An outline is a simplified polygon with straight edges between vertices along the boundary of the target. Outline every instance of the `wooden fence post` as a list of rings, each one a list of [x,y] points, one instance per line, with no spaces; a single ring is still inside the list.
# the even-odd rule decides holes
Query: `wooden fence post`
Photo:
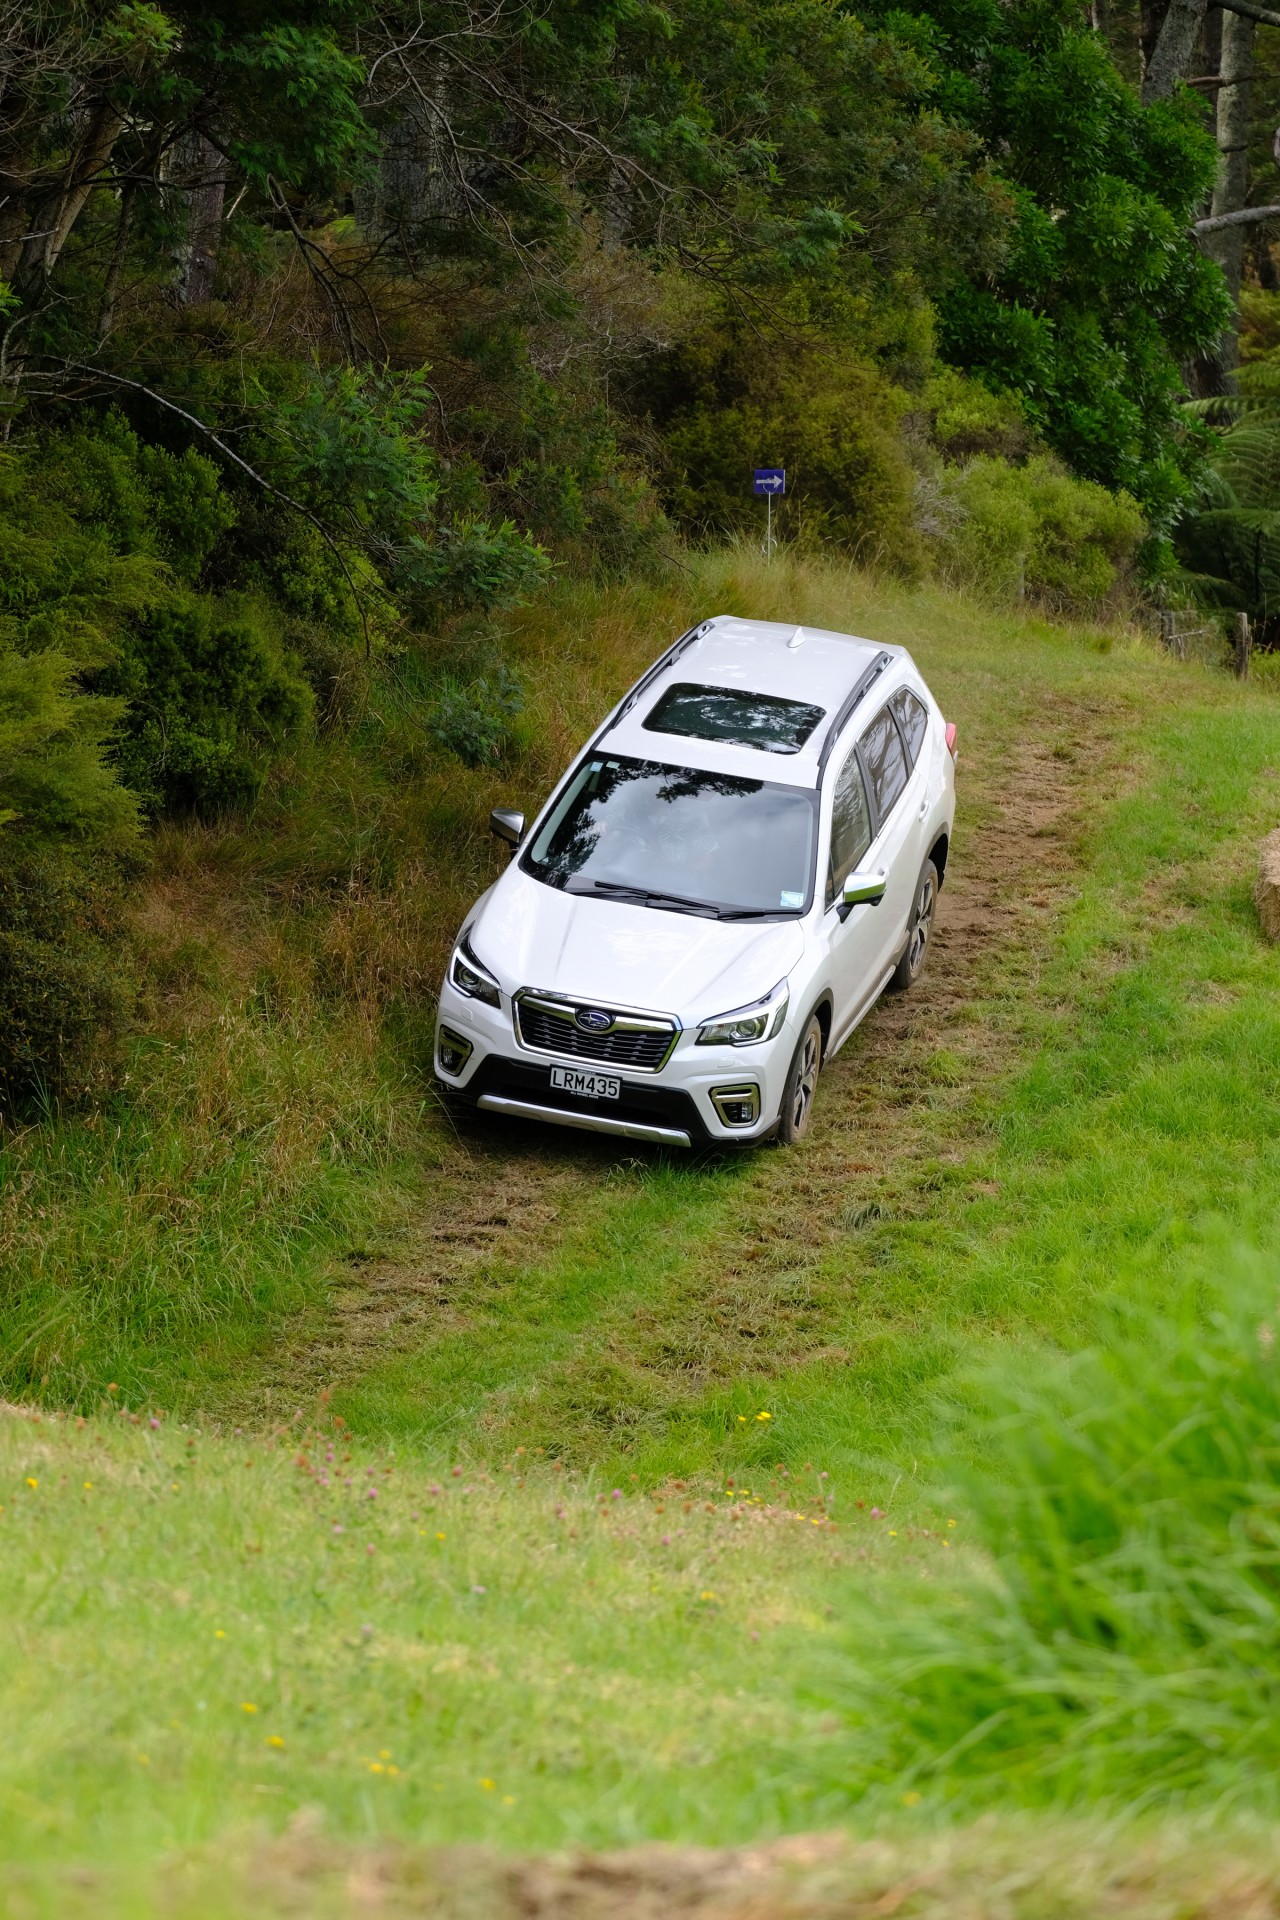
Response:
[[[1240,612],[1235,615],[1235,628],[1233,658],[1233,667],[1236,677],[1243,680],[1249,677],[1252,637],[1248,613]]]

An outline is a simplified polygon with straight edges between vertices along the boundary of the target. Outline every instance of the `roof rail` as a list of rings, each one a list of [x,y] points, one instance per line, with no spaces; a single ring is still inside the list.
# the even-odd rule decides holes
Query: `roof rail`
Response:
[[[818,762],[819,783],[827,761],[841,732],[860,703],[875,682],[892,662],[894,655],[883,649],[867,667],[838,711],[825,737]]]
[[[690,646],[714,625],[719,616],[713,616],[690,629],[677,639],[641,677],[624,698],[614,714],[611,726],[616,726],[638,701],[645,690]]]

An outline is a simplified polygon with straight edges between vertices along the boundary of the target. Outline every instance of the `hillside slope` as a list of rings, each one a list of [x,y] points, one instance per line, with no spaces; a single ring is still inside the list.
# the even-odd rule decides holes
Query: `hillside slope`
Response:
[[[506,644],[531,694],[523,747],[502,771],[470,773],[423,745],[411,687],[385,694],[353,746],[329,742],[293,768],[252,819],[162,837],[143,918],[156,1025],[112,1111],[12,1135],[2,1146],[3,1364],[16,1413],[0,1425],[6,1612],[23,1625],[0,1668],[0,1698],[27,1736],[7,1749],[0,1809],[7,1858],[57,1906],[60,1862],[140,1874],[123,1911],[169,1898],[154,1863],[225,1842],[256,1873],[256,1834],[319,1826],[348,1875],[348,1845],[487,1841],[503,1847],[745,1841],[844,1821],[945,1821],[964,1769],[925,1793],[850,1753],[844,1622],[985,1577],[987,1546],[947,1487],[967,1448],[963,1421],[938,1455],[933,1396],[994,1346],[1022,1370],[1098,1335],[1105,1302],[1210,1295],[1234,1246],[1265,1248],[1280,1191],[1274,954],[1259,941],[1249,896],[1256,843],[1280,805],[1272,680],[1242,686],[1120,636],[1057,628],[843,572],[723,556],[677,586],[571,590],[513,622]],[[692,616],[720,608],[840,625],[909,644],[960,732],[960,817],[936,951],[918,993],[880,1006],[822,1080],[817,1127],[801,1149],[732,1161],[666,1158],[517,1128],[449,1129],[426,1084],[433,986],[460,915],[497,857],[483,829],[491,803],[532,805],[613,694]],[[1034,1754],[1011,1792],[1035,1804]]]

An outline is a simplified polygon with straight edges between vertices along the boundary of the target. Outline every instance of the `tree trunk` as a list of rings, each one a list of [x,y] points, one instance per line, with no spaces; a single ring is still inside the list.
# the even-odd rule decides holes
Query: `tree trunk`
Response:
[[[98,339],[106,339],[112,329],[132,224],[137,188],[134,180],[127,180],[121,190],[116,236],[100,303],[98,321]]]
[[[124,122],[124,114],[109,101],[102,100],[86,117],[84,134],[71,159],[61,184],[42,195],[31,212],[35,231],[31,232],[23,245],[19,273],[21,280],[34,281],[52,274],[74,226],[95,185],[101,182]]]
[[[1218,218],[1244,210],[1249,190],[1248,144],[1250,127],[1255,21],[1233,12],[1223,12],[1221,30],[1220,85],[1217,90],[1216,137],[1220,159],[1209,217]],[[1219,338],[1214,349],[1197,363],[1193,385],[1202,398],[1230,393],[1239,360],[1238,323],[1233,323]],[[1205,252],[1220,266],[1238,311],[1247,228],[1238,223],[1205,233],[1200,240]]]
[[[104,173],[124,122],[123,112],[104,101],[92,117],[86,139],[56,212],[52,227],[44,242],[42,265],[46,275],[52,273],[74,225],[92,190]]]
[[[174,286],[179,304],[185,307],[207,303],[213,296],[220,245],[228,169],[224,156],[202,132],[193,129],[178,140],[169,171],[169,184],[180,198],[182,233],[175,251]]]
[[[1206,0],[1170,0],[1157,27],[1156,8],[1143,12],[1144,57],[1141,96],[1144,105],[1170,97],[1178,83],[1189,77],[1193,55],[1206,10]]]
[[[382,134],[376,172],[356,189],[356,218],[363,232],[374,241],[390,241],[405,258],[412,259],[431,229],[461,225],[467,214],[468,189],[462,161],[450,138],[450,97],[445,67],[421,74],[405,65],[405,73],[410,82],[407,100]]]

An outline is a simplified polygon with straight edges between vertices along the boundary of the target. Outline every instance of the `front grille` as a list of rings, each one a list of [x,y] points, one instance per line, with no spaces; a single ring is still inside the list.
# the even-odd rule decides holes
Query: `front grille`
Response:
[[[516,997],[515,1008],[518,1035],[524,1046],[533,1050],[599,1062],[643,1072],[656,1072],[664,1065],[673,1048],[678,1031],[675,1021],[596,1008],[590,1003],[567,1003],[538,994],[524,993]],[[592,1032],[577,1024],[577,1013],[584,1010],[609,1013],[613,1025],[603,1032]]]

